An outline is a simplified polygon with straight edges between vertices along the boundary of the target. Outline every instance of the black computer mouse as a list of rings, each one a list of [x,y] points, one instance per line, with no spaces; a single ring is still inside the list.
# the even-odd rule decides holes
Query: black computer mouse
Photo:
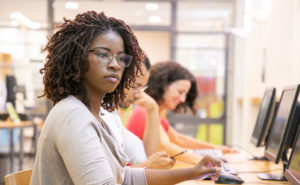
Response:
[[[239,177],[235,175],[225,173],[221,173],[219,176],[219,177],[215,182],[215,183],[220,184],[240,184],[244,183],[244,180]]]

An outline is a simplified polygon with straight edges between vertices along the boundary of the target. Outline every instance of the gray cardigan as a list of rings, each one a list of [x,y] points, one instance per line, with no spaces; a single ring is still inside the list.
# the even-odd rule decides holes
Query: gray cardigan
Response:
[[[133,168],[125,167],[128,161],[125,154],[119,148],[109,129],[104,123],[100,124],[83,103],[73,96],[69,96],[56,104],[49,113],[46,120],[39,139],[38,149],[31,180],[31,185],[99,185],[113,185],[118,184],[131,185],[147,185],[144,168]]]

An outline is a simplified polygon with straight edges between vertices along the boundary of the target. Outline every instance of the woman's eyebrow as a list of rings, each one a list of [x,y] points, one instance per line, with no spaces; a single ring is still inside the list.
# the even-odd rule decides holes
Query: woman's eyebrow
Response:
[[[110,49],[105,47],[99,46],[94,48],[95,49],[103,49],[108,51],[112,51]],[[125,51],[119,51],[121,52],[117,52],[120,53],[125,53]]]
[[[94,48],[95,49],[103,49],[108,51],[112,51],[110,49],[105,47],[99,46]]]

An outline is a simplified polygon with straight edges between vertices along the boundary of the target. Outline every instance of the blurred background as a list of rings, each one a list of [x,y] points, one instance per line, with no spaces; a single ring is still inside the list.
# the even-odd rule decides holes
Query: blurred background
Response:
[[[7,94],[14,93],[17,112],[27,115],[29,119],[39,118],[43,121],[52,105],[44,98],[37,98],[43,91],[42,77],[39,71],[45,60],[46,53],[41,52],[47,41],[47,36],[56,31],[55,25],[62,23],[64,17],[72,19],[78,14],[89,10],[102,11],[107,15],[122,19],[133,29],[141,46],[148,56],[152,64],[170,59],[175,60],[191,71],[195,75],[198,87],[197,112],[196,117],[189,113],[176,115],[168,113],[169,121],[178,131],[201,140],[217,144],[224,144],[255,149],[250,143],[250,138],[256,119],[261,99],[266,88],[276,86],[278,99],[283,87],[299,83],[300,79],[300,0],[154,0],[78,0],[74,1],[58,0],[0,0],[0,76],[2,83],[6,84],[6,75],[14,76],[15,80],[14,84],[15,88]],[[8,151],[8,141],[6,131],[2,129],[0,133],[0,154]],[[23,136],[30,142],[24,147],[25,153],[32,150],[32,137],[35,131],[31,128],[26,128]],[[18,134],[15,134],[15,143],[18,147]],[[0,168],[4,169],[4,163],[0,163]]]

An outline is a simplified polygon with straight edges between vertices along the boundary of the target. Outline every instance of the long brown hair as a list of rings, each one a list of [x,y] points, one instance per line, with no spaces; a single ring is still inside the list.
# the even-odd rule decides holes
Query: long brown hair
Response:
[[[155,64],[151,67],[149,80],[148,81],[148,88],[144,91],[148,94],[153,98],[154,98],[159,105],[163,103],[164,99],[163,98],[163,94],[165,93],[166,87],[173,83],[174,82],[180,80],[189,80],[191,84],[191,88],[187,94],[186,100],[185,102],[178,105],[175,110],[172,110],[175,112],[186,111],[187,108],[190,108],[193,113],[195,114],[196,110],[194,107],[195,101],[197,97],[198,92],[197,91],[197,87],[195,79],[193,75],[185,68],[178,63],[174,61],[167,61],[163,62],[160,62]]]

